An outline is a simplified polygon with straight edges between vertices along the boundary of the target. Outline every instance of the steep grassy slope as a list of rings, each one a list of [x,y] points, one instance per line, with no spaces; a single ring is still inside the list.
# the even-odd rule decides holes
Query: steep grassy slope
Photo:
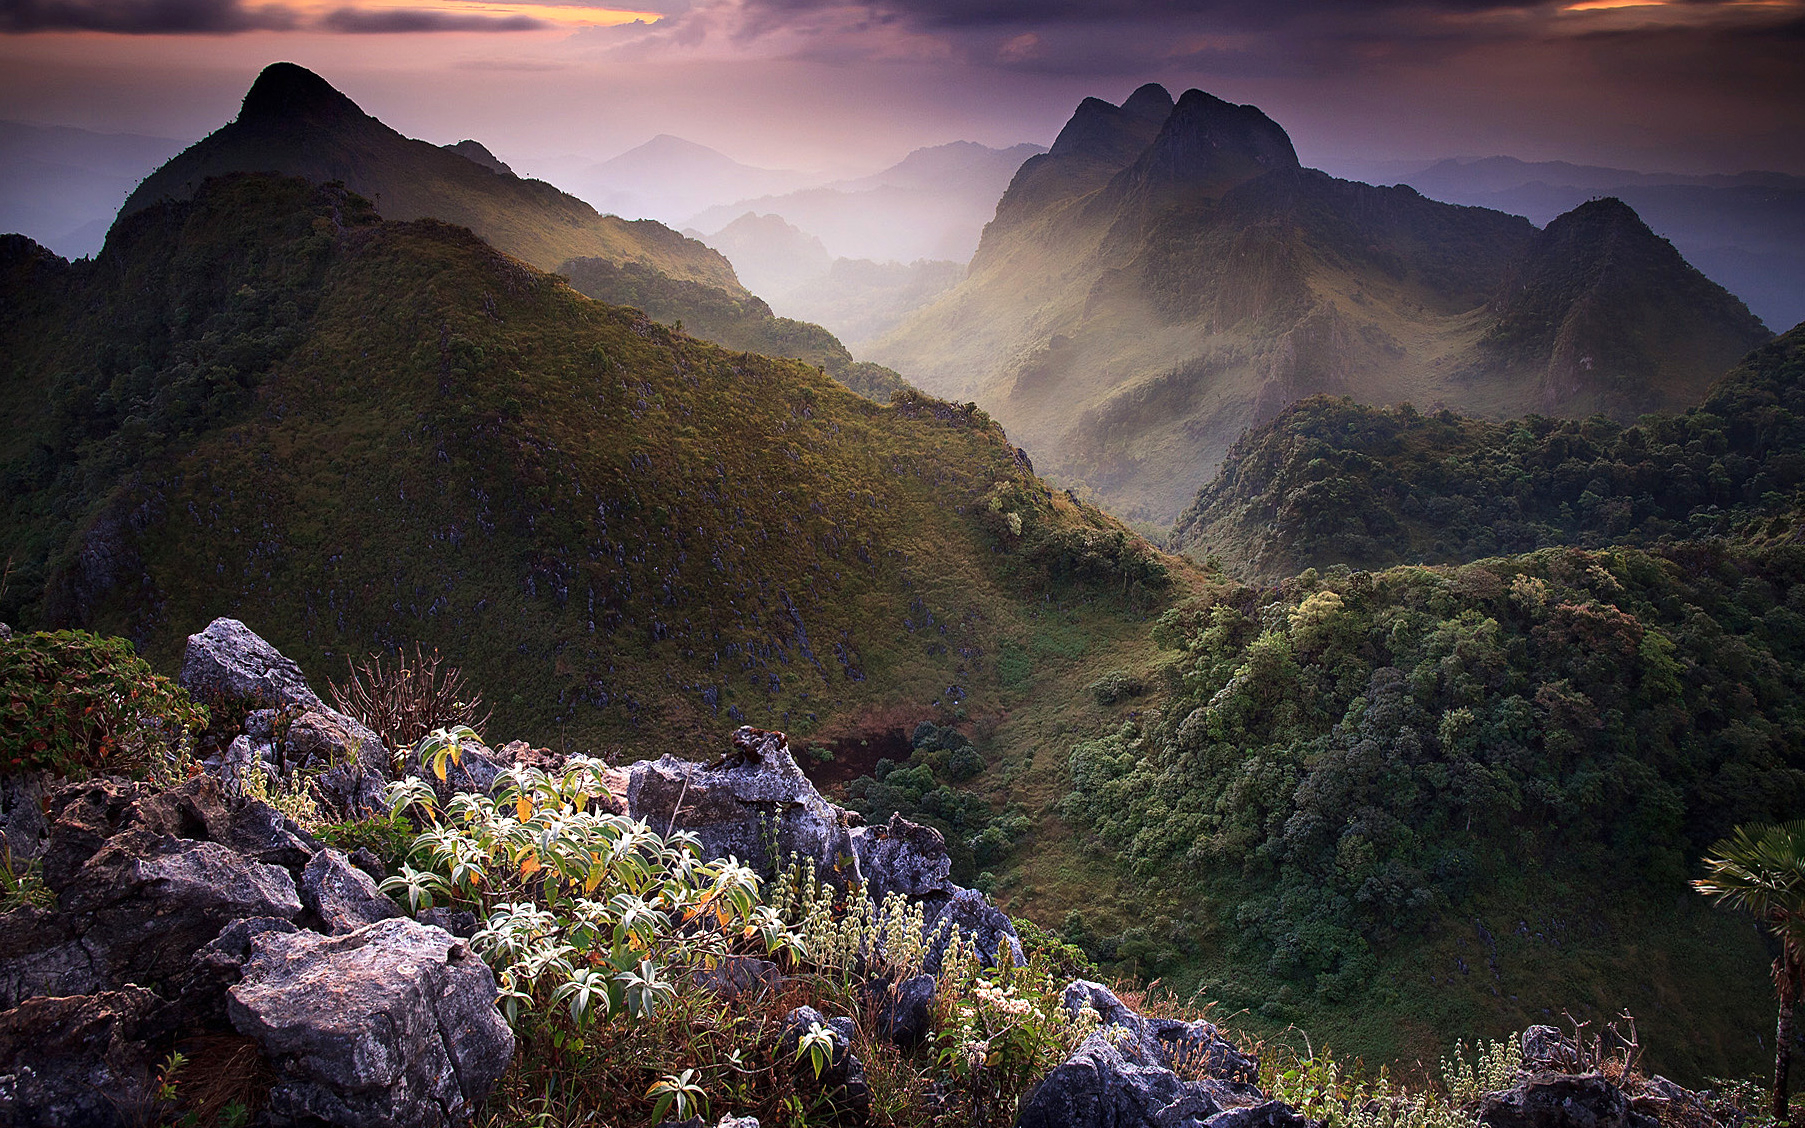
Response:
[[[654,221],[630,221],[598,214],[594,208],[548,184],[501,173],[455,151],[405,137],[369,115],[317,75],[292,63],[267,66],[247,93],[238,117],[169,161],[141,183],[120,210],[124,217],[164,199],[187,200],[208,178],[234,172],[278,172],[320,182],[338,181],[375,204],[384,217],[400,220],[432,218],[468,227],[497,248],[547,271],[577,256],[597,256],[619,263],[642,263],[672,278],[739,291],[731,266],[716,252]]]
[[[1163,90],[1149,86],[1119,108],[1087,99],[1049,153],[1026,162],[1003,199],[965,281],[873,346],[870,354],[936,394],[974,399],[995,414],[1057,480],[1083,483],[1126,517],[1163,524],[1187,504],[1241,432],[1310,393],[1350,394],[1363,402],[1445,404],[1495,418],[1536,410],[1577,417],[1604,410],[1625,421],[1640,411],[1689,407],[1718,372],[1768,335],[1745,307],[1694,270],[1618,203],[1590,204],[1540,234],[1522,218],[1428,201],[1409,188],[1376,188],[1301,168],[1284,131],[1257,110],[1190,91],[1173,106]]]
[[[1566,422],[1538,416],[1496,424],[1443,411],[1428,416],[1409,408],[1377,409],[1325,397],[1303,401],[1238,441],[1216,477],[1174,526],[1173,545],[1197,556],[1215,556],[1237,573],[1276,579],[1312,566],[1380,567],[1407,562],[1455,562],[1561,544],[1651,543],[1753,528],[1785,534],[1805,471],[1805,331],[1801,326],[1752,353],[1713,386],[1702,406],[1678,415],[1648,415],[1629,427],[1602,417]]]
[[[218,614],[238,615],[315,672],[342,667],[343,657],[420,638],[450,654],[499,706],[496,724],[539,741],[683,750],[744,720],[806,732],[891,705],[929,715],[997,712],[1005,692],[997,664],[1002,643],[1025,634],[1042,598],[1087,600],[1084,616],[1136,615],[1171,580],[1155,556],[1104,515],[1047,491],[984,414],[907,394],[885,408],[855,396],[810,366],[727,351],[586,298],[458,229],[434,222],[386,223],[344,190],[261,176],[208,182],[190,202],[153,205],[122,222],[97,262],[66,265],[19,239],[4,246],[6,435],[0,453],[8,509],[0,550],[14,561],[0,616],[19,623],[72,622],[130,635],[155,662],[171,663],[187,634]]]

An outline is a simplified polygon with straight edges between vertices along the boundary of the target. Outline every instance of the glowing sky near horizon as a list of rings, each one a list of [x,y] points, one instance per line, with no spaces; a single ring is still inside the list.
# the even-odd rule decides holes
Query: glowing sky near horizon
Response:
[[[1144,80],[1257,104],[1291,132],[1305,161],[1335,170],[1359,163],[1499,154],[1658,170],[1734,172],[1755,167],[1805,173],[1805,0],[647,0],[646,4],[489,0],[0,0],[0,119],[195,139],[229,119],[259,68],[281,58],[309,66],[400,131],[439,142],[474,137],[528,171],[609,157],[662,132],[687,137],[750,164],[849,173],[877,169],[918,146],[965,138],[995,145],[1050,140],[1085,95],[1119,101]]]

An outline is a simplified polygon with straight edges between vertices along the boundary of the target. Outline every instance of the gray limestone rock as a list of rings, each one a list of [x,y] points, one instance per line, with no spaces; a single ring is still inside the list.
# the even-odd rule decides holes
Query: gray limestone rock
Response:
[[[839,809],[823,799],[797,766],[781,734],[743,727],[735,734],[736,752],[717,768],[666,756],[655,762],[641,762],[632,766],[627,794],[628,813],[662,832],[675,828],[696,834],[709,858],[732,856],[770,873],[791,859],[813,862],[818,877],[842,887],[860,879],[857,857]]]
[[[351,864],[350,860],[338,850],[327,848],[317,853],[304,869],[299,890],[302,902],[324,931],[336,935],[348,933],[367,925],[402,915],[399,906],[378,888],[377,883],[366,873]]]
[[[792,1010],[786,1015],[778,1045],[779,1060],[792,1062],[794,1070],[805,1083],[819,1088],[832,1104],[859,1119],[869,1114],[871,1095],[861,1062],[852,1051],[852,1037],[857,1029],[850,1018],[827,1019],[813,1007],[803,1006]],[[832,1042],[830,1060],[817,1076],[807,1055],[797,1058],[802,1039],[817,1023],[828,1031]]]
[[[494,975],[466,944],[443,930],[398,917],[340,936],[265,933],[254,938],[242,980],[228,991],[228,1011],[235,1028],[256,1041],[279,1075],[270,1095],[269,1114],[273,1125],[300,1125],[319,1120],[350,1127],[436,1128],[466,1121],[511,1060],[515,1041],[495,1006],[498,994]]]
[[[299,667],[237,619],[217,618],[201,632],[189,637],[177,681],[198,700],[208,704],[225,701],[250,703],[259,707],[293,706],[324,709],[324,704],[308,685]]]
[[[1632,1108],[1629,1100],[1620,1088],[1598,1073],[1537,1072],[1510,1089],[1481,1095],[1475,1110],[1476,1121],[1485,1128],[1657,1128],[1655,1119]]]
[[[1073,1016],[1086,1009],[1096,1013],[1100,1024],[1071,1057],[1049,1074],[1024,1102],[1017,1128],[1215,1128],[1307,1128],[1308,1122],[1287,1105],[1271,1101],[1250,1082],[1258,1065],[1224,1040],[1212,1024],[1149,1019],[1136,1013],[1103,985],[1078,979],[1067,986],[1062,1003]],[[1172,1067],[1183,1063],[1188,1074],[1204,1074],[1201,1080],[1182,1080]]]

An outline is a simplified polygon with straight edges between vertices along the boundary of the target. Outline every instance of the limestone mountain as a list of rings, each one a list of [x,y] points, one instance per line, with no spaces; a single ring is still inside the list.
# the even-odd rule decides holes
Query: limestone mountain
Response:
[[[497,721],[540,740],[633,741],[653,732],[668,750],[747,720],[799,733],[898,698],[918,709],[996,707],[997,655],[1049,595],[1097,593],[1109,604],[1166,583],[1161,559],[1109,517],[1048,490],[985,415],[909,393],[880,408],[807,365],[723,349],[580,293],[440,221],[385,222],[344,187],[244,173],[203,182],[188,199],[154,202],[120,220],[98,260],[69,263],[16,235],[0,242],[0,555],[9,561],[0,619],[20,626],[83,625],[130,636],[153,661],[172,663],[186,634],[221,614],[240,617],[318,670],[343,670],[345,658],[419,639],[453,657],[498,705]]]
[[[383,216],[401,221],[430,217],[469,228],[498,249],[548,271],[578,256],[597,256],[619,263],[643,263],[672,278],[740,291],[731,268],[718,254],[658,223],[598,214],[591,206],[541,181],[522,179],[461,151],[409,139],[367,114],[318,75],[291,63],[276,63],[264,69],[246,95],[237,118],[170,160],[145,180],[126,200],[121,216],[129,215],[163,199],[187,200],[207,178],[233,172],[278,172],[319,182],[338,181],[373,202]]]
[[[1197,556],[1212,556],[1243,575],[1273,580],[1311,568],[1457,563],[1560,545],[1596,548],[1738,534],[1744,539],[1792,538],[1805,466],[1805,325],[1755,350],[1712,387],[1702,406],[1681,414],[1648,414],[1629,427],[1604,418],[1556,420],[1541,415],[1496,423],[1442,411],[1366,407],[1345,398],[1315,397],[1296,404],[1238,440],[1217,476],[1173,527],[1172,545]]]
[[[1000,202],[965,281],[870,347],[871,356],[940,395],[974,399],[996,415],[1054,478],[1085,487],[1130,518],[1163,524],[1190,501],[1240,433],[1308,394],[1346,394],[1364,402],[1443,404],[1492,418],[1537,411],[1581,416],[1604,410],[1625,421],[1641,411],[1690,407],[1720,371],[1769,334],[1738,300],[1701,276],[1620,204],[1592,204],[1540,231],[1519,216],[1434,202],[1405,187],[1380,188],[1303,168],[1283,128],[1259,111],[1191,90],[1173,103],[1162,87],[1147,85],[1119,106],[1087,98],[1047,154],[1026,161]]]

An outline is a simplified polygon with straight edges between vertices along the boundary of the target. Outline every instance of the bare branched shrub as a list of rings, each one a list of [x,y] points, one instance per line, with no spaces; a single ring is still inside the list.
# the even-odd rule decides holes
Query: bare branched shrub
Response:
[[[344,682],[332,681],[329,687],[337,709],[363,722],[393,750],[411,747],[433,729],[463,724],[479,731],[487,724],[490,714],[482,710],[481,694],[465,687],[460,668],[445,665],[436,649],[429,653],[416,641],[411,664],[406,653],[397,656],[393,667],[386,665],[382,655],[372,654],[361,666],[347,659],[348,673]]]

